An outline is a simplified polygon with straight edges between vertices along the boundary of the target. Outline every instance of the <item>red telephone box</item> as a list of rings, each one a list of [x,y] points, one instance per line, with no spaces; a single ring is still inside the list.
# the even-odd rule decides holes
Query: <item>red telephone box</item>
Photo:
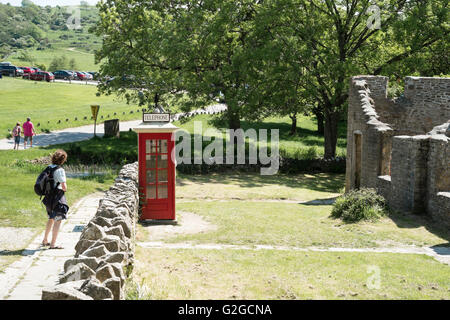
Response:
[[[138,133],[139,182],[139,190],[141,195],[142,209],[142,214],[139,220],[175,220],[175,198],[176,164],[171,155],[175,145],[175,140],[171,137],[178,128],[170,123],[147,121],[144,114],[144,122],[133,130]],[[155,119],[162,119],[160,115]]]

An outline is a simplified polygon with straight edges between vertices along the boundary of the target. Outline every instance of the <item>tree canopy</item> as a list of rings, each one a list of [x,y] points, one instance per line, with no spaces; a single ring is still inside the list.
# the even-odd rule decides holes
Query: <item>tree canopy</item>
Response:
[[[97,54],[97,61],[104,61],[101,67],[101,74],[115,77],[113,81],[99,85],[100,93],[125,95],[130,101],[145,101],[157,103],[163,95],[187,93],[191,98],[187,108],[204,104],[213,98],[221,97],[228,106],[227,119],[230,128],[238,128],[242,118],[261,119],[273,113],[295,115],[299,112],[313,112],[325,119],[325,157],[335,157],[338,123],[345,113],[349,77],[360,74],[391,75],[402,77],[408,73],[431,75],[448,72],[448,62],[441,61],[448,51],[448,2],[444,0],[384,0],[376,2],[376,8],[370,0],[246,0],[232,1],[207,0],[201,1],[179,0],[144,1],[134,0],[116,0],[99,2],[100,22],[94,31],[103,38],[103,47]]]

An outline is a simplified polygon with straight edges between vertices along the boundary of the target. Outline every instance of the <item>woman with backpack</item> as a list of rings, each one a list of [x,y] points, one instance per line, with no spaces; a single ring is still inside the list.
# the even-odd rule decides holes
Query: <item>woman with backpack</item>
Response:
[[[67,218],[66,216],[69,209],[65,195],[67,188],[65,170],[59,166],[63,165],[67,160],[67,153],[63,150],[58,150],[51,156],[52,164],[45,170],[49,170],[50,176],[54,183],[52,192],[46,194],[42,202],[43,202],[46,207],[49,220],[48,220],[43,241],[41,246],[50,246],[50,249],[63,249],[63,247],[55,245],[60,228],[61,222]],[[48,235],[52,229],[52,240],[50,244],[48,241]]]
[[[14,139],[14,148],[12,149],[16,150],[16,146],[18,151],[19,149],[19,147],[22,130],[21,127],[20,122],[17,122],[15,127],[14,127],[12,131],[12,135]]]

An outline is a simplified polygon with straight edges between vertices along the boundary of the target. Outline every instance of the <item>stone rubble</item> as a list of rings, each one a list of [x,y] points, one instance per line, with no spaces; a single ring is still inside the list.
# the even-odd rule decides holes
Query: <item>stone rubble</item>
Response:
[[[75,247],[75,256],[67,260],[64,265],[64,273],[57,286],[42,290],[42,300],[118,300],[123,299],[125,281],[132,271],[134,258],[136,221],[139,207],[138,182],[138,164],[134,163],[123,167],[115,181],[114,185],[106,192],[104,198],[100,200],[96,214],[83,231],[78,242]]]

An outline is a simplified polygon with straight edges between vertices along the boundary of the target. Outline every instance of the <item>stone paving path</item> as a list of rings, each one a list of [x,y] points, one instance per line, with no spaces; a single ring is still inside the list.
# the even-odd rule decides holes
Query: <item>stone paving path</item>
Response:
[[[71,209],[67,220],[62,223],[59,236],[58,234],[57,245],[64,246],[64,249],[52,250],[45,248],[40,248],[40,244],[43,238],[43,233],[39,234],[32,242],[22,253],[23,257],[9,266],[3,273],[0,273],[0,300],[6,299],[19,300],[40,300],[43,288],[52,286],[58,283],[59,276],[62,274],[64,262],[69,258],[74,256],[75,252],[74,248],[79,239],[82,230],[81,226],[85,226],[92,218],[95,214],[98,206],[99,200],[103,197],[103,193],[95,193],[84,198],[77,202]]]
[[[33,147],[43,147],[51,145],[87,140],[93,137],[94,131],[94,124],[84,126],[64,129],[59,131],[55,131],[48,134],[39,134],[33,138]],[[142,123],[142,120],[136,120],[132,121],[120,121],[120,131],[126,131],[137,126]],[[197,110],[190,112],[192,113],[201,111],[212,112],[219,112],[226,109],[226,106],[222,104],[217,104],[206,107],[204,110]],[[14,143],[13,139],[0,139],[0,150],[8,150],[13,149]],[[98,124],[96,131],[98,137],[104,136],[104,125]],[[23,150],[23,140],[22,138],[19,150]],[[174,115],[176,119],[183,114],[179,113]]]

